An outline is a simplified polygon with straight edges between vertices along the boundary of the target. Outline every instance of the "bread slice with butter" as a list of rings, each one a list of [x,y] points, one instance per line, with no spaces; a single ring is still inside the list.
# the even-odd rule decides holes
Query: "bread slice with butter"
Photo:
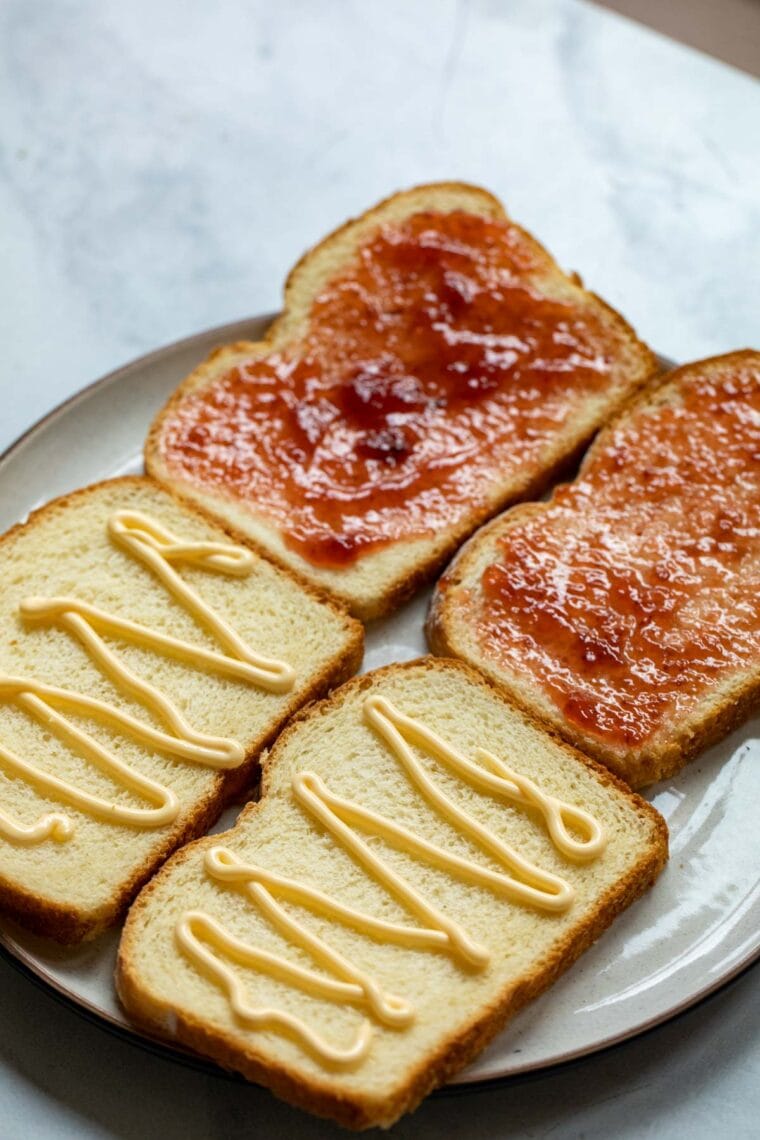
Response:
[[[457,662],[429,658],[363,675],[296,717],[264,761],[261,802],[246,806],[233,830],[192,843],[172,858],[138,897],[127,918],[118,954],[117,989],[128,1014],[152,1033],[188,1045],[300,1106],[352,1128],[387,1127],[470,1061],[524,1004],[547,988],[655,880],[667,858],[667,827],[657,812],[608,773],[542,729],[478,674]]]
[[[154,421],[144,451],[149,473],[261,544],[277,560],[328,591],[364,621],[388,614],[436,572],[475,528],[511,502],[538,496],[569,463],[622,402],[657,371],[655,358],[620,315],[560,268],[536,240],[508,218],[498,200],[482,189],[459,183],[438,183],[398,193],[331,234],[297,263],[286,283],[283,311],[262,342],[243,342],[218,349],[186,379]]]
[[[100,483],[50,503],[0,539],[0,907],[39,933],[70,943],[94,936],[121,916],[139,887],[176,847],[206,830],[228,801],[251,787],[258,773],[257,756],[296,709],[352,674],[360,665],[364,636],[358,623],[148,478],[134,477]]]
[[[434,652],[467,660],[507,688],[513,698],[637,788],[675,774],[691,757],[739,725],[760,700],[760,353],[746,350],[682,366],[634,402],[594,441],[575,482],[557,489],[549,502],[516,506],[475,535],[454,560],[435,590],[428,618],[428,640]]]

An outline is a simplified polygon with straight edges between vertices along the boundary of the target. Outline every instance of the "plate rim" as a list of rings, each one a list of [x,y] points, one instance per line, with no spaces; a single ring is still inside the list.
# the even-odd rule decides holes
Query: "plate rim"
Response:
[[[14,921],[0,916],[0,958],[38,988],[88,1022],[135,1047],[166,1060],[206,1074],[238,1083],[251,1084],[244,1077],[177,1043],[166,1041],[133,1024],[119,1022],[109,1013],[65,986],[45,971],[25,948],[18,945],[8,933],[6,923]],[[706,1002],[750,972],[760,961],[760,943],[759,939],[724,975],[691,993],[681,1001],[627,1029],[602,1038],[591,1047],[581,1046],[539,1064],[529,1063],[510,1072],[469,1080],[456,1077],[448,1084],[435,1090],[432,1095],[459,1095],[545,1076],[614,1050],[677,1019]],[[0,479],[7,462],[40,432],[54,424],[55,420],[98,390],[127,379],[132,373],[141,372],[176,352],[219,338],[219,344],[242,338],[253,324],[268,325],[277,317],[274,311],[226,322],[175,340],[144,353],[113,369],[76,391],[42,415],[6,446],[0,454]],[[666,371],[678,366],[670,358],[658,355],[658,362]]]
[[[85,999],[73,996],[71,991],[38,969],[23,949],[18,952],[9,946],[5,930],[0,926],[0,958],[41,992],[88,1023],[134,1047],[168,1062],[229,1082],[266,1089],[233,1070],[228,1069],[178,1043],[170,1043],[134,1025],[123,1024]],[[633,1041],[653,1033],[662,1026],[676,1021],[710,1001],[752,972],[760,960],[760,946],[755,952],[739,962],[732,972],[675,1007],[664,1017],[656,1016],[625,1032],[602,1040],[592,1049],[580,1048],[543,1064],[527,1066],[515,1071],[472,1080],[454,1080],[433,1090],[430,1096],[458,1096],[550,1076],[579,1065],[587,1060],[616,1051]]]
[[[230,338],[236,339],[254,323],[265,323],[267,327],[279,316],[277,310],[212,326],[205,330],[182,337],[144,353],[111,370],[80,388],[51,408],[16,436],[0,453],[0,477],[4,465],[18,449],[29,442],[41,429],[46,427],[61,414],[85,399],[97,390],[125,378],[133,371],[139,371],[178,349],[191,348],[194,343],[201,344],[211,337],[220,336],[220,343],[227,343]]]

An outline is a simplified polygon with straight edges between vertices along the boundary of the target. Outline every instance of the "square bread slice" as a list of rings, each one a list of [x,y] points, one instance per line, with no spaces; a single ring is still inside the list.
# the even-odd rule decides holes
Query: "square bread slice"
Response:
[[[583,287],[577,274],[566,275],[535,239],[508,218],[498,200],[482,189],[459,183],[439,183],[400,192],[334,232],[301,259],[287,279],[283,311],[262,342],[242,342],[218,349],[184,381],[154,422],[144,449],[147,471],[259,543],[277,560],[326,590],[364,621],[387,614],[431,578],[475,528],[509,503],[537,496],[578,457],[591,437],[629,395],[658,371],[655,358],[620,315]]]
[[[435,589],[426,626],[432,651],[466,660],[506,687],[513,698],[637,788],[675,774],[692,756],[736,727],[760,700],[760,353],[746,350],[683,366],[635,401],[594,441],[575,482],[557,489],[549,502],[515,507],[476,534],[455,559]]]
[[[264,762],[261,802],[247,806],[232,830],[193,843],[174,856],[138,897],[127,918],[118,954],[117,990],[130,1016],[154,1033],[193,1048],[306,1109],[354,1128],[389,1125],[473,1058],[518,1009],[549,986],[657,876],[667,859],[667,828],[657,812],[608,773],[539,727],[482,677],[460,663],[429,658],[363,675],[296,717]]]
[[[118,920],[141,885],[176,847],[208,829],[226,802],[251,788],[258,774],[257,757],[295,710],[356,671],[363,652],[362,626],[148,478],[134,477],[100,483],[50,503],[0,539],[0,907],[37,932],[67,943],[92,937]]]

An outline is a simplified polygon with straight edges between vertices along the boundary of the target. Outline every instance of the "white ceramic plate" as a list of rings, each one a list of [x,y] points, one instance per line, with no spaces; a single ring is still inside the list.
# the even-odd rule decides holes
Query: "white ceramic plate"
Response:
[[[756,809],[760,722],[756,719],[693,762],[677,780],[653,788],[650,798],[667,820],[671,831],[671,862],[652,891],[630,909],[552,990],[521,1013],[455,1083],[466,1084],[533,1072],[598,1051],[665,1021],[725,984],[760,956],[760,837]],[[260,337],[271,318],[264,317],[228,325],[188,339],[143,358],[92,385],[40,421],[0,459],[0,529],[7,528],[47,500],[90,482],[141,470],[141,447],[150,420],[179,381],[217,344]],[[118,931],[78,950],[66,950],[37,939],[7,920],[0,923],[0,948],[28,973],[104,1025],[166,1055],[194,1062],[188,1053],[154,1041],[132,1027],[118,1007],[111,981]],[[426,651],[422,630],[427,594],[368,631],[365,669],[415,657]],[[235,813],[228,812],[219,827],[229,826]]]

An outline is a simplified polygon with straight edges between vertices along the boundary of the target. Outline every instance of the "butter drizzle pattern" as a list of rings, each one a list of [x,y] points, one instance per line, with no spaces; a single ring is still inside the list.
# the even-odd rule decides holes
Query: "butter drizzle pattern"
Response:
[[[303,989],[313,997],[356,1005],[370,1012],[381,1023],[399,1029],[414,1021],[414,1008],[401,997],[383,994],[376,982],[285,911],[273,895],[352,928],[368,938],[422,950],[443,950],[469,969],[486,970],[492,957],[488,949],[472,940],[463,927],[432,905],[358,836],[354,828],[370,832],[461,879],[491,889],[519,903],[554,913],[567,910],[575,897],[572,887],[564,880],[536,867],[461,809],[436,786],[410,748],[412,742],[480,790],[539,813],[555,847],[571,862],[581,863],[600,857],[607,843],[603,828],[588,812],[548,794],[484,749],[477,749],[474,764],[418,720],[403,714],[382,696],[372,696],[363,701],[364,720],[394,753],[410,780],[441,817],[527,883],[452,854],[381,815],[330,792],[316,773],[307,770],[294,774],[291,787],[295,800],[359,860],[363,868],[424,925],[413,927],[378,919],[344,904],[317,889],[244,861],[223,845],[208,849],[203,864],[211,879],[242,889],[280,934],[311,955],[317,963],[337,975],[337,982],[235,938],[213,917],[201,911],[184,911],[174,929],[180,949],[225,990],[234,1015],[251,1028],[278,1028],[293,1036],[324,1065],[356,1066],[369,1054],[373,1027],[365,1015],[352,1043],[341,1049],[323,1040],[299,1017],[270,1008],[256,1008],[247,1000],[242,982],[218,955]]]
[[[13,702],[59,735],[88,760],[126,788],[149,800],[150,808],[133,808],[111,803],[45,771],[0,745],[0,761],[13,775],[107,822],[146,828],[162,827],[177,818],[181,806],[174,792],[133,770],[59,712],[59,707],[100,720],[146,745],[181,759],[219,770],[238,767],[246,757],[241,743],[196,731],[164,693],[132,672],[104,642],[97,629],[160,653],[176,656],[190,664],[210,667],[219,673],[277,693],[291,689],[296,675],[287,663],[256,653],[175,571],[171,562],[187,562],[204,569],[239,577],[248,575],[255,564],[250,550],[228,543],[182,541],[143,512],[121,510],[109,517],[108,535],[154,573],[182,606],[219,641],[227,653],[219,654],[113,615],[74,598],[27,598],[21,602],[20,613],[28,621],[52,622],[74,635],[113,683],[148,707],[170,730],[166,733],[99,699],[20,676],[0,674],[0,700]],[[71,819],[59,813],[44,814],[32,825],[23,825],[0,809],[0,838],[20,844],[35,845],[49,839],[62,843],[74,833]]]

